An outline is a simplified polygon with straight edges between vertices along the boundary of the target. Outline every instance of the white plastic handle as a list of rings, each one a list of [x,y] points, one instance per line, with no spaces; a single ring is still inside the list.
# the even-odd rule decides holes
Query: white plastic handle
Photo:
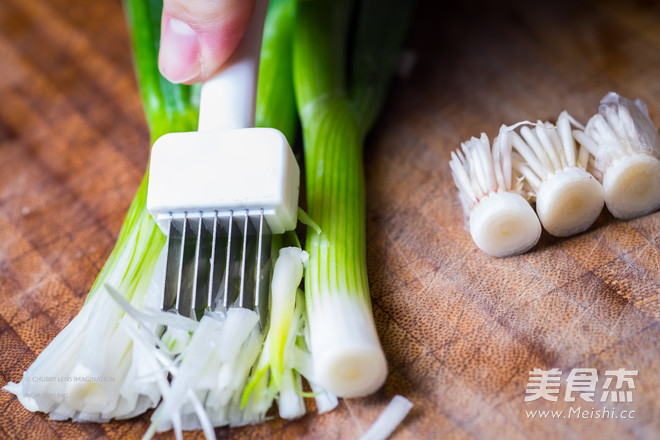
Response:
[[[256,95],[260,54],[265,18],[268,7],[268,0],[256,0],[252,17],[247,30],[236,49],[229,58],[220,72],[202,85],[198,126],[198,131],[220,131],[253,127],[255,119]]]

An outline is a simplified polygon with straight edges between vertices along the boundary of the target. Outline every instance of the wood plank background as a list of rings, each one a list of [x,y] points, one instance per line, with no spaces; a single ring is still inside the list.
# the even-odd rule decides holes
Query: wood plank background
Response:
[[[610,90],[646,100],[655,124],[660,122],[660,7],[656,1],[564,1],[420,2],[408,44],[417,61],[410,76],[396,80],[382,118],[367,142],[366,155],[368,202],[368,261],[375,316],[391,371],[385,387],[369,399],[343,400],[334,412],[289,422],[276,420],[254,427],[216,431],[224,439],[295,438],[353,439],[360,436],[395,393],[414,401],[415,408],[393,437],[397,439],[660,438],[660,212],[624,223],[604,212],[593,227],[577,237],[557,239],[544,234],[535,250],[515,258],[495,259],[478,252],[467,234],[447,164],[450,150],[482,131],[493,137],[501,124],[527,119],[554,119],[564,108],[584,123],[596,110],[600,98]],[[149,138],[134,80],[126,28],[120,3],[73,0],[2,0],[0,10],[0,382],[17,381],[36,356],[79,310],[87,291],[112,248],[124,215],[146,167]],[[557,368],[567,374],[573,368],[636,369],[634,402],[611,404],[615,410],[635,411],[635,419],[528,419],[527,409],[569,410],[569,402],[523,402],[529,370]],[[101,425],[49,421],[44,415],[27,412],[10,393],[0,392],[0,438],[139,438],[149,425],[147,417]],[[189,433],[186,438],[201,438],[201,433]]]

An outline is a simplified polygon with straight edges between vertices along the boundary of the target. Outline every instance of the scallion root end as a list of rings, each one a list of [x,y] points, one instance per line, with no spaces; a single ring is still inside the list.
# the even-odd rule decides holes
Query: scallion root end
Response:
[[[531,206],[521,195],[511,192],[496,192],[488,195],[480,200],[470,213],[470,232],[475,243],[480,249],[491,256],[502,257],[523,253],[530,249],[538,242],[542,230],[538,219]]]
[[[604,205],[604,195],[602,185],[591,175],[583,169],[578,167],[569,167],[558,171],[550,176],[539,188],[536,200],[536,210],[542,225],[552,236],[565,237],[583,232],[591,226],[599,215]]]
[[[628,156],[624,156],[612,162],[604,174],[603,183],[605,202],[609,211],[618,219],[631,219],[656,211],[660,206],[660,161],[651,155],[643,153],[639,153]]]

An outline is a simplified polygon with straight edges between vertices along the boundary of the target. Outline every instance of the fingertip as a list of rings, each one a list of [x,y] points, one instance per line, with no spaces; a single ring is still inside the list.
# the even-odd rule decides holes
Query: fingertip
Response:
[[[161,47],[159,53],[159,67],[163,75],[172,82],[188,84],[203,81],[215,75],[237,47],[249,24],[254,7],[254,0],[225,0],[211,3],[194,0],[183,2],[179,0],[165,0],[162,19]]]
[[[161,32],[161,42],[158,59],[159,67],[162,75],[173,83],[188,83],[198,81],[202,71],[201,56],[201,46],[198,33],[189,25],[181,20],[171,16],[163,9]]]

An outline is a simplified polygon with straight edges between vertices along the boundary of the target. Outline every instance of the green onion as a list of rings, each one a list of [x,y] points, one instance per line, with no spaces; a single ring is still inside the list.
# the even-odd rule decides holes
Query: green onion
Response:
[[[570,236],[584,231],[592,225],[602,210],[604,204],[603,189],[599,182],[586,171],[589,158],[589,152],[583,147],[577,149],[571,133],[571,121],[576,121],[566,112],[561,112],[556,125],[540,121],[533,125],[533,131],[526,123],[520,127],[520,136],[516,131],[510,130],[511,147],[516,153],[512,161],[514,170],[524,177],[525,188],[535,199],[536,211],[542,226],[552,235],[562,237]]]
[[[273,238],[273,251],[292,244],[275,263],[270,329],[259,329],[257,313],[243,309],[207,313],[199,322],[158,310],[165,239],[145,208],[148,175],[144,177],[126,217],[116,245],[90,291],[82,310],[40,355],[19,384],[9,383],[5,388],[17,395],[27,410],[48,412],[51,418],[98,422],[138,415],[162,402],[153,415],[148,437],[158,430],[200,427],[210,439],[214,437],[213,426],[252,423],[262,420],[276,398],[281,417],[294,418],[305,413],[301,378],[309,380],[320,412],[336,407],[337,398],[323,388],[351,397],[371,392],[385,380],[386,363],[373,322],[366,273],[364,177],[362,167],[362,143],[383,102],[410,11],[410,3],[385,5],[367,0],[356,9],[347,1],[298,3],[294,0],[273,0],[267,17],[257,100],[257,125],[279,128],[292,144],[298,127],[297,113],[302,114],[310,216],[301,216],[311,226],[306,242],[311,256],[304,295],[298,287],[307,257],[294,233]],[[158,0],[124,0],[133,45],[138,82],[152,141],[167,132],[195,130],[198,112],[198,88],[171,84],[158,73],[157,59],[162,3]],[[88,377],[87,381],[38,382],[31,377]],[[347,45],[352,45],[351,73],[346,72]],[[316,348],[312,358],[308,347]]]
[[[162,272],[157,267],[165,239],[146,209],[148,174],[144,178],[130,207],[115,247],[92,287],[82,310],[41,354],[24,374],[24,380],[17,384],[11,383],[5,388],[17,395],[28,410],[49,412],[51,418],[84,421],[104,421],[135,416],[156,405],[167,383],[160,360],[167,359],[188,348],[192,328],[163,314],[144,320],[125,316],[128,307],[140,312],[146,306],[158,309],[158,294],[151,285],[153,276],[159,277]],[[157,62],[162,2],[158,0],[125,0],[124,6],[131,35],[140,92],[152,141],[170,131],[193,131],[197,127],[198,104],[198,88],[171,84],[159,74]],[[261,64],[265,92],[258,95],[258,124],[264,126],[282,125],[288,136],[294,136],[297,124],[291,81],[290,40],[286,32],[277,32],[278,24],[271,19],[267,29],[268,40],[264,46],[272,52]],[[31,377],[77,377],[92,378],[84,381],[34,382]],[[138,350],[133,349],[142,340],[166,345],[155,354],[147,352],[148,343]],[[168,330],[160,343],[154,336],[161,324],[168,324]],[[278,15],[291,22],[291,5],[287,12]],[[272,2],[275,9],[281,2]],[[107,294],[106,287],[116,295]],[[282,29],[291,29],[286,23]]]
[[[134,60],[139,87],[152,142],[163,134],[170,132],[195,130],[197,124],[198,104],[198,95],[192,87],[172,84],[160,75],[157,67],[158,45],[160,34],[160,19],[162,12],[162,2],[155,0],[125,0],[124,6],[133,47]],[[146,208],[146,202],[148,173],[146,173],[130,207],[115,247],[88,294],[88,300],[108,283],[114,286],[130,299],[136,292],[143,295],[146,286],[138,285],[141,279],[144,284],[150,281],[155,263],[165,242],[165,238],[151,218]],[[129,240],[132,235],[136,236],[138,240]],[[118,276],[121,283],[113,282]]]
[[[381,386],[387,376],[387,364],[377,335],[371,308],[366,268],[365,191],[362,151],[364,138],[380,109],[398,54],[411,10],[411,2],[388,2],[364,1],[357,10],[355,42],[349,41],[354,9],[349,0],[299,2],[294,39],[294,82],[298,108],[303,128],[306,175],[307,208],[309,215],[320,228],[321,232],[308,229],[305,249],[311,255],[305,278],[305,287],[315,378],[322,387],[342,397],[354,397],[369,394]],[[347,72],[347,47],[353,47],[352,70]]]
[[[160,398],[157,384],[159,377],[154,372],[159,368],[140,350],[134,350],[133,338],[128,334],[137,326],[135,322],[124,318],[124,310],[104,292],[104,286],[112,286],[135,308],[142,309],[147,298],[150,283],[165,241],[164,237],[145,209],[148,175],[145,175],[127,214],[116,245],[90,290],[82,310],[39,356],[24,374],[24,378],[19,384],[9,383],[6,389],[16,394],[23,405],[30,410],[48,412],[51,418],[81,421],[106,421],[113,418],[125,418],[135,416],[156,405]],[[166,132],[192,130],[196,127],[197,109],[194,91],[189,87],[170,84],[160,76],[156,64],[162,4],[158,1],[128,0],[125,4],[134,48],[140,88],[152,140]],[[32,377],[55,377],[67,379],[43,383],[32,381]]]
[[[270,0],[268,12],[265,23],[260,62],[258,84],[258,91],[255,115],[255,126],[276,128],[284,134],[291,146],[295,142],[298,126],[298,117],[296,109],[293,85],[292,62],[292,29],[295,16],[296,0]]]
[[[151,135],[152,144],[158,137],[170,132],[191,131],[197,128],[199,92],[197,87],[172,84],[161,75],[158,69],[158,53],[160,37],[160,23],[162,11],[162,1],[156,0],[124,0],[124,8],[131,37],[136,73],[141,97]]]
[[[487,135],[483,132],[479,138],[473,137],[461,144],[461,148],[451,153],[450,167],[464,211],[465,216],[468,220],[470,233],[475,243],[481,250],[490,255],[500,257],[510,256],[525,252],[533,247],[539,240],[542,230],[540,221],[526,198],[522,182],[513,176],[512,161],[512,151],[509,140],[510,130],[506,127],[495,140],[492,149]]]
[[[653,124],[645,104],[639,99],[632,101],[611,91],[601,101],[598,114],[594,115],[583,130],[577,130],[573,132],[576,139],[594,155],[592,172],[603,185],[605,204],[614,217],[621,219],[631,219],[651,213],[660,208],[660,140],[657,129]]]

